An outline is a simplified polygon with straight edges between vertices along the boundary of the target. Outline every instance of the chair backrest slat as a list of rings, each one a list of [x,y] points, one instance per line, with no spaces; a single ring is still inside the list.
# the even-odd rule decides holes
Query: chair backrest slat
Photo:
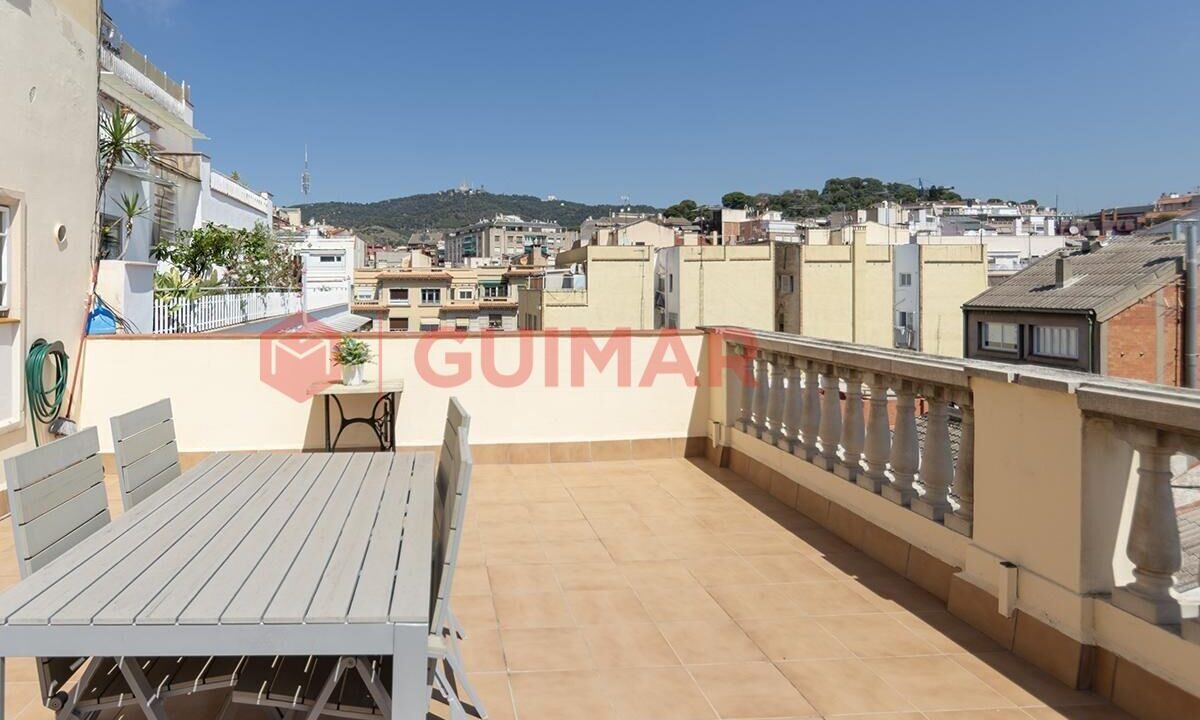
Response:
[[[90,427],[72,435],[5,460],[4,465],[19,573],[23,579],[80,543],[110,521],[96,427]],[[39,658],[38,669],[39,685],[44,699],[58,693],[86,658]]]
[[[164,399],[111,419],[115,458],[120,482],[123,507],[129,509],[180,475],[181,470],[170,403],[169,399]]]
[[[445,610],[451,591],[465,514],[472,467],[469,439],[470,418],[456,398],[450,399],[443,441],[436,476],[433,543],[434,547],[431,610],[431,631],[437,633],[446,625]]]
[[[60,555],[109,521],[109,516],[96,428],[92,427],[5,461],[5,473],[13,522],[14,542],[21,576],[25,577]]]

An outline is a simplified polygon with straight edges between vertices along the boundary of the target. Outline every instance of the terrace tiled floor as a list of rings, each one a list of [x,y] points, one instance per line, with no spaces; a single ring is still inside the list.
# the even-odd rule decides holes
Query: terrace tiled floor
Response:
[[[1104,720],[1127,717],[1092,694],[1073,691],[1016,658],[946,612],[942,603],[729,471],[698,460],[673,459],[543,465],[476,465],[452,605],[466,628],[466,664],[494,720],[664,720],[858,718],[865,720],[1051,720]],[[36,700],[36,677],[31,660],[10,660],[6,698],[7,718],[52,718]],[[0,587],[17,582],[8,520],[0,522]],[[239,708],[237,718],[263,717],[257,708]],[[435,703],[430,717],[446,717],[445,706]],[[110,506],[120,508],[110,482]]]

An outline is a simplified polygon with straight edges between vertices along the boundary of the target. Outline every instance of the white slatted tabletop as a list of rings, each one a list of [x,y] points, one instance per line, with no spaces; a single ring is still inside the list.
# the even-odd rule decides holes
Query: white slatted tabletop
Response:
[[[0,595],[0,657],[70,657],[282,655],[394,656],[393,717],[425,717],[425,666],[430,603],[434,462],[430,453],[215,453],[81,543]]]

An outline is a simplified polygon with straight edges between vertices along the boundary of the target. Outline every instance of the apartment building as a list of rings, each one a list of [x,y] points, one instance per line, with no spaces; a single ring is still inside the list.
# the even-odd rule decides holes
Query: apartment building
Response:
[[[0,95],[21,106],[10,108],[0,126],[0,279],[0,457],[8,457],[33,445],[23,368],[28,350],[36,339],[61,343],[73,366],[80,361],[80,345],[91,270],[92,232],[97,190],[97,3],[84,0],[48,0],[34,3],[0,3],[0,23],[6,38],[0,49]],[[44,442],[48,437],[45,425],[35,429]]]
[[[517,294],[541,271],[535,268],[503,267],[473,268],[426,268],[359,270],[355,278],[353,312],[372,318],[372,330],[397,332],[507,330],[517,330]]]
[[[655,248],[647,246],[604,246],[588,245],[561,253],[556,258],[556,267],[571,270],[570,285],[557,289],[546,286],[541,278],[518,293],[518,323],[521,330],[568,329],[576,328],[649,330],[655,327],[654,302]]]
[[[1088,241],[1083,247],[1069,248],[1045,257],[1014,276],[963,304],[966,333],[963,350],[968,358],[1041,365],[1179,386],[1183,377],[1183,336],[1186,323],[1200,324],[1195,316],[1189,320],[1183,292],[1185,243],[1162,225],[1127,236]],[[1200,212],[1185,216],[1200,219]]]
[[[656,215],[648,213],[638,213],[627,211],[613,211],[609,216],[598,218],[587,218],[580,226],[577,245],[581,246],[594,245],[608,246],[617,245],[616,233],[621,227],[648,219],[656,218]]]
[[[137,135],[154,149],[150,158],[124,158],[116,167],[100,200],[100,262],[96,293],[125,319],[127,331],[144,332],[152,331],[153,283],[156,265],[150,254],[153,244],[180,231],[198,228],[208,223],[249,230],[259,223],[272,228],[275,215],[271,194],[253,190],[231,175],[215,171],[208,156],[194,151],[193,142],[207,137],[195,126],[190,87],[161,71],[123,37],[115,21],[104,12],[100,23],[98,99],[102,116],[111,117],[118,107],[137,118]],[[141,212],[130,215],[128,203],[134,203]]]
[[[774,244],[766,243],[757,245],[680,246],[660,249],[655,255],[656,328],[691,329],[704,326],[735,325],[760,330],[771,330],[773,325],[774,293],[772,284],[774,275]]]
[[[961,304],[987,287],[985,254],[979,245],[897,245],[869,243],[861,232],[857,240],[848,244],[812,245],[777,244],[775,248],[775,330],[826,339],[847,341],[887,348],[898,347],[954,356],[961,355]]]
[[[572,246],[578,235],[573,231],[564,229],[556,222],[523,219],[515,215],[498,215],[492,219],[484,220],[446,234],[444,240],[445,264],[454,267],[494,264],[499,265],[507,264],[510,259],[525,253],[531,248],[536,247],[551,255]]]

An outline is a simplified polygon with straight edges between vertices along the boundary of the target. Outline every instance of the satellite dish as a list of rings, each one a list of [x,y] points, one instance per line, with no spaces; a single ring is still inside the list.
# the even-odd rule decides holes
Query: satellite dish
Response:
[[[1080,231],[1079,227],[1075,225],[1071,225],[1067,231],[1072,235],[1079,235]]]

